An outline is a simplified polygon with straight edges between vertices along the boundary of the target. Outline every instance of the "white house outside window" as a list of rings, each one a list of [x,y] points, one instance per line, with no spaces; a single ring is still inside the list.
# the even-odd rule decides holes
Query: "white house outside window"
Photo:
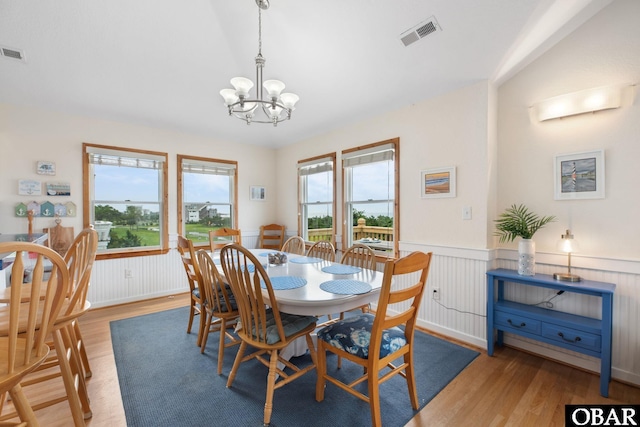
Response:
[[[167,183],[167,154],[163,153],[87,144],[83,144],[84,158],[83,166],[84,178],[84,213],[85,227],[92,223],[99,234],[99,243],[98,254],[112,254],[116,256],[146,255],[166,252],[168,244],[166,193]]]
[[[345,210],[344,215],[344,229],[343,246],[348,247],[356,243],[361,243],[369,246],[382,256],[397,256],[398,214],[397,192],[398,188],[398,171],[397,156],[399,139],[391,140],[343,151],[342,156],[343,165]]]
[[[179,207],[179,232],[187,238],[192,240],[197,247],[208,243],[208,231],[220,228],[237,228],[237,193],[236,189],[237,173],[237,162],[231,161],[178,155],[178,161],[179,169],[178,173]]]
[[[307,241],[314,241],[325,240],[333,242],[335,233],[335,214],[334,209],[335,179],[334,175],[335,163],[335,153],[329,155],[303,160],[298,163],[300,235]]]

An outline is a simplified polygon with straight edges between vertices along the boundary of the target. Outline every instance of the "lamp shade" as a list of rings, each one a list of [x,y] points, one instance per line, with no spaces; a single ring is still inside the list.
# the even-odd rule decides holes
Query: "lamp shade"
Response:
[[[269,98],[279,98],[280,94],[285,87],[285,85],[282,81],[276,80],[268,80],[263,83],[264,88],[267,90]]]
[[[284,106],[289,109],[293,110],[296,103],[298,102],[299,98],[296,94],[290,93],[284,93],[280,95],[280,98]]]
[[[241,96],[246,97],[251,89],[254,85],[250,79],[242,77],[233,77],[230,82],[236,90],[236,95],[240,97]]]
[[[558,242],[557,247],[561,252],[568,253],[574,253],[579,250],[577,241],[574,238],[573,234],[571,234],[570,230],[566,230],[565,234],[561,235],[561,239]]]
[[[232,89],[224,89],[220,91],[220,95],[224,98],[224,101],[227,106],[231,105],[238,101],[238,96],[236,95],[236,91]]]
[[[562,95],[544,100],[535,104],[536,113],[539,121],[543,121],[558,118],[609,109],[619,108],[621,105],[621,99],[622,85],[612,86],[600,87]]]

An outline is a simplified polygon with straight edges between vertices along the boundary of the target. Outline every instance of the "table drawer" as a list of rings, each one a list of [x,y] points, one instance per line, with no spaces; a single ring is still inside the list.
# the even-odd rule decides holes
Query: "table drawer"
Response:
[[[541,333],[541,321],[507,312],[503,312],[497,311],[495,314],[495,324],[498,325],[503,326],[538,335]]]
[[[542,323],[542,335],[546,338],[569,345],[587,349],[598,352],[601,352],[601,336],[569,328],[559,325],[547,323]]]

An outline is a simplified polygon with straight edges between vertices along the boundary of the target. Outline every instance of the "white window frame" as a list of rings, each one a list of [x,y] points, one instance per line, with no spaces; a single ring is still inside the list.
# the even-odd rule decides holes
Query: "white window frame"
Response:
[[[374,249],[377,255],[383,257],[398,257],[399,223],[399,137],[388,140],[342,151],[343,193],[343,230],[342,247],[347,248],[358,242],[353,241],[353,205],[359,204],[390,203],[393,207],[393,239],[387,250],[383,249],[382,245],[366,244]],[[393,196],[386,199],[375,200],[371,199],[363,200],[353,200],[353,184],[352,174],[353,168],[359,165],[369,164],[393,160],[393,171],[394,181],[391,188]]]
[[[168,225],[167,220],[168,216],[167,197],[167,153],[83,143],[83,223],[85,228],[95,223],[95,206],[107,204],[154,205],[158,206],[159,224],[159,245],[108,249],[99,248],[96,259],[114,258],[160,254],[168,252]],[[92,169],[94,164],[112,165],[116,167],[138,167],[158,170],[158,193],[156,200],[133,200],[129,199],[115,200],[95,200],[95,176]]]
[[[332,153],[298,161],[298,198],[299,234],[305,241],[309,241],[308,214],[311,206],[329,205],[332,217],[332,228],[330,240],[335,246],[336,215],[336,205],[335,201],[336,193],[336,179],[335,175],[336,163],[336,153]],[[312,201],[308,200],[308,182],[307,177],[313,174],[327,172],[332,171],[331,182],[331,200]]]
[[[238,228],[237,177],[238,166],[237,161],[226,160],[193,156],[183,155],[177,154],[178,174],[178,233],[187,238],[191,238],[186,232],[186,225],[188,213],[185,210],[185,203],[189,202],[216,205],[224,205],[229,206],[231,224],[229,228]],[[230,177],[229,186],[229,200],[216,200],[186,201],[184,197],[184,172],[228,176]],[[194,241],[194,247],[203,247],[208,246],[208,243],[199,243]]]

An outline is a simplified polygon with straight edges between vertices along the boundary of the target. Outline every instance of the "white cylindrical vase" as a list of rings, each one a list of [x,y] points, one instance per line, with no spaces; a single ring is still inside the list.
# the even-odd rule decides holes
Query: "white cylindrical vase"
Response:
[[[530,239],[523,239],[519,241],[518,251],[519,255],[518,262],[518,274],[526,276],[533,276],[535,273],[535,242]]]

